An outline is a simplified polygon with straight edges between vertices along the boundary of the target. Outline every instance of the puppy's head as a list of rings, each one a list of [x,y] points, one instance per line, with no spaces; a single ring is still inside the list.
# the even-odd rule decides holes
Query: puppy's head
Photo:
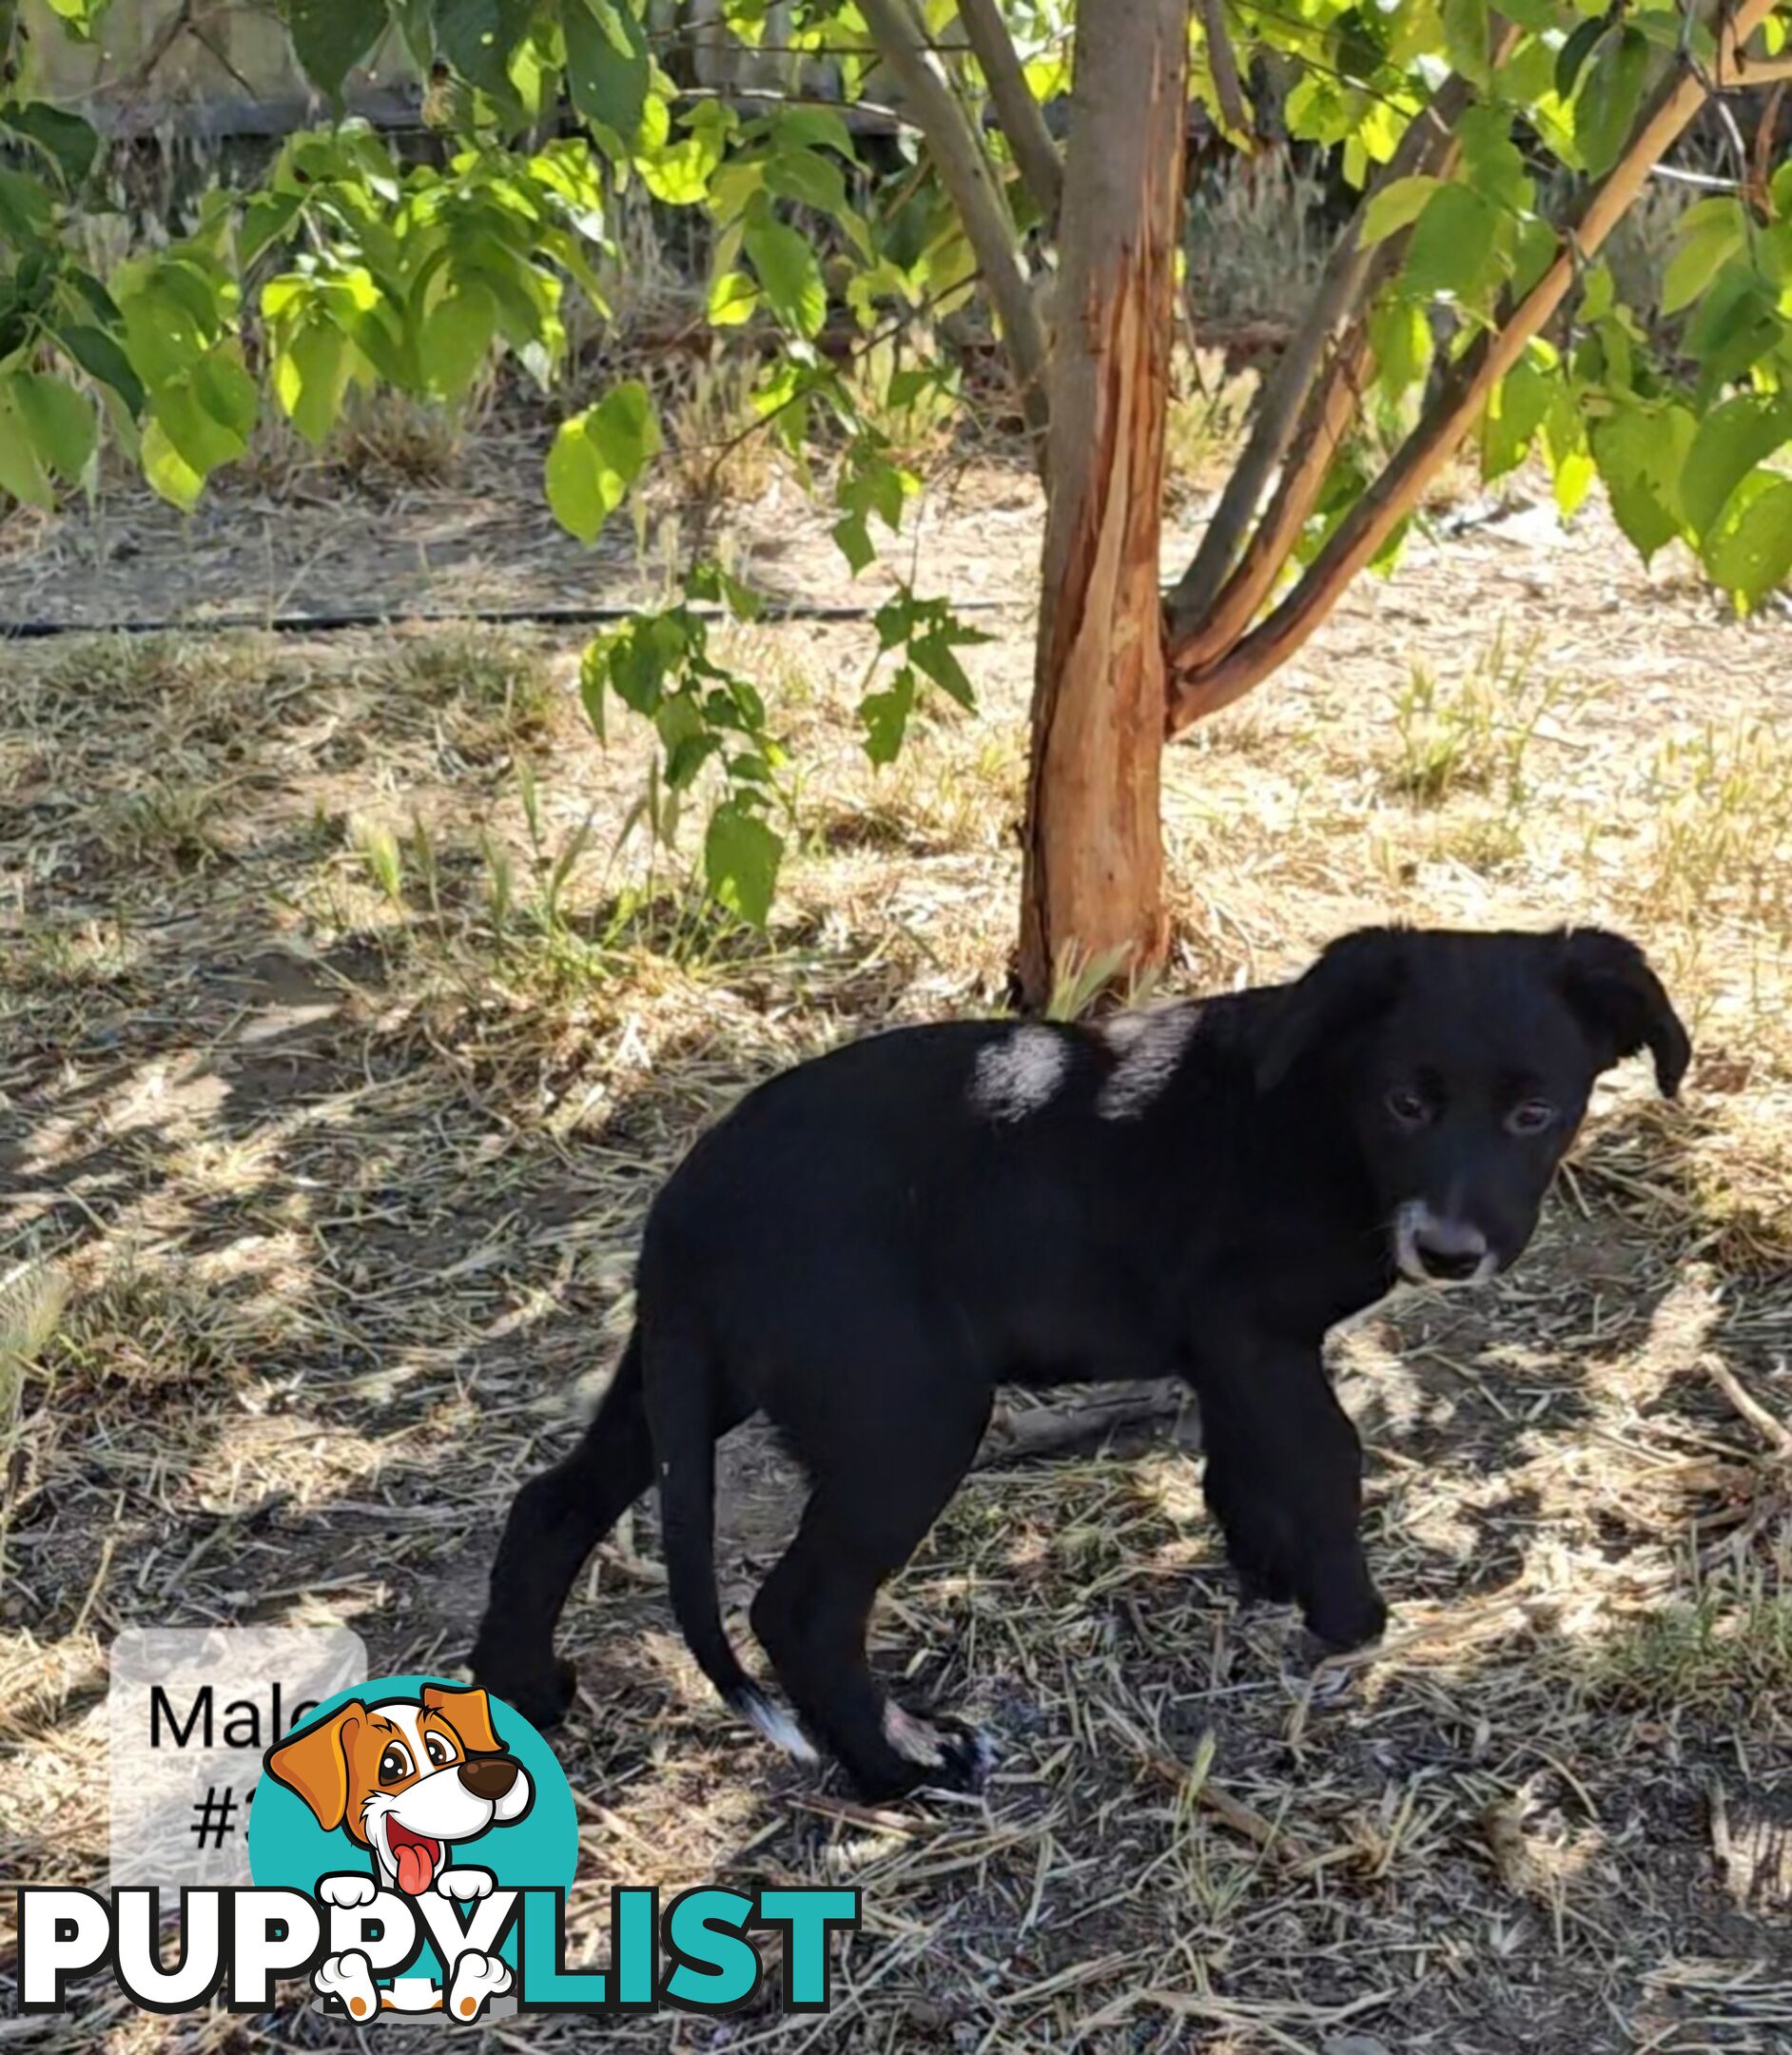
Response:
[[[412,1896],[429,1888],[443,1866],[449,1846],[521,1817],[532,1801],[531,1782],[519,1764],[503,1750],[492,1723],[489,1698],[483,1691],[426,1685],[417,1700],[392,1700],[368,1707],[357,1699],[289,1737],[267,1753],[268,1771],[302,1798],[325,1830],[341,1830],[373,1852],[382,1871]]]
[[[1258,1088],[1273,1092],[1296,1072],[1319,1073],[1348,1109],[1401,1274],[1414,1282],[1474,1282],[1511,1264],[1531,1237],[1548,1186],[1584,1115],[1596,1076],[1646,1047],[1662,1092],[1674,1097],[1691,1055],[1686,1032],[1639,948],[1599,930],[1471,933],[1375,929],[1342,937],[1280,999],[1258,1055]]]

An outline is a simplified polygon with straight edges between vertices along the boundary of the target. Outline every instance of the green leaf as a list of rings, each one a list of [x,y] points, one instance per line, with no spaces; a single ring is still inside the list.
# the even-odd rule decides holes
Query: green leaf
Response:
[[[901,749],[915,698],[916,683],[914,672],[906,666],[899,671],[888,689],[865,695],[858,711],[865,730],[864,748],[870,762],[882,766],[894,760]]]
[[[744,236],[745,249],[772,310],[796,333],[811,341],[821,330],[827,315],[827,296],[817,257],[809,241],[794,229],[768,216],[748,222]]]
[[[564,422],[556,434],[547,461],[546,487],[551,508],[563,526],[582,542],[594,540],[607,519],[622,502],[644,466],[662,445],[659,425],[648,389],[636,381],[618,385],[596,405]]]
[[[28,245],[44,238],[54,213],[52,195],[40,180],[25,173],[0,168],[0,236],[17,245]]]
[[[66,186],[79,186],[89,174],[100,145],[96,130],[79,116],[41,102],[10,105],[0,109],[0,126],[29,141],[54,164]]]
[[[705,848],[705,871],[710,889],[720,902],[751,926],[763,928],[769,913],[784,847],[780,837],[740,801],[729,801],[717,807],[709,821]]]
[[[909,641],[908,650],[909,660],[952,698],[967,710],[974,708],[975,696],[971,682],[952,649],[945,632],[936,632]]]
[[[1580,322],[1589,324],[1596,323],[1609,315],[1615,303],[1615,282],[1609,267],[1606,263],[1598,263],[1585,273],[1582,294],[1577,311]]]
[[[626,148],[635,144],[640,132],[652,80],[652,68],[642,29],[627,0],[561,0],[561,20],[566,48],[568,88],[576,110],[586,121],[612,133]]]
[[[476,279],[453,286],[428,309],[419,326],[418,338],[419,360],[430,393],[452,403],[462,399],[488,358],[497,321],[497,304],[492,290]]]
[[[746,274],[736,269],[719,273],[711,285],[706,316],[711,325],[720,327],[738,325],[748,322],[760,303],[761,298],[758,287]]]
[[[1742,480],[1792,440],[1792,401],[1745,394],[1724,401],[1700,422],[1684,467],[1680,499],[1693,533],[1704,538],[1719,526],[1722,517]]]
[[[774,195],[801,204],[838,219],[849,212],[844,177],[838,165],[833,160],[808,149],[787,149],[769,159],[766,166],[767,189]]]
[[[460,77],[494,98],[506,102],[513,97],[509,77],[510,56],[526,32],[533,0],[435,0],[434,12],[437,49]],[[365,12],[375,11],[367,0],[360,0]],[[332,0],[319,0],[319,5],[329,6]],[[353,0],[337,0],[337,4],[353,4]]]
[[[1574,104],[1574,139],[1585,168],[1593,177],[1603,176],[1616,163],[1628,139],[1636,116],[1648,67],[1649,47],[1646,36],[1628,25],[1604,41]]]
[[[1498,212],[1481,194],[1462,185],[1441,186],[1428,201],[1415,225],[1403,273],[1409,290],[1427,296],[1447,292],[1460,299],[1472,299],[1487,281],[1493,259]]]
[[[109,4],[109,0],[48,0],[49,10],[62,19],[76,35],[84,40],[90,39]]]
[[[689,788],[705,761],[721,746],[721,738],[709,728],[695,692],[684,690],[665,697],[653,719],[665,754],[664,780],[669,790],[679,792]]]
[[[1581,414],[1569,385],[1558,381],[1542,429],[1544,450],[1551,470],[1553,493],[1559,511],[1565,519],[1572,516],[1584,501],[1597,474]]]
[[[1592,447],[1618,525],[1646,560],[1683,531],[1678,483],[1697,428],[1693,416],[1684,408],[1673,406],[1653,409],[1632,404],[1625,406],[1592,430]]]
[[[1558,53],[1554,72],[1554,85],[1557,97],[1565,103],[1571,98],[1575,84],[1587,58],[1606,32],[1608,18],[1603,13],[1584,21],[1568,35]]]
[[[691,599],[724,606],[737,621],[754,621],[763,617],[765,607],[760,595],[752,588],[712,561],[703,561],[693,567],[686,582],[687,593]]]
[[[855,577],[875,560],[876,551],[869,535],[866,515],[861,511],[851,511],[834,523],[829,533]]]
[[[1523,153],[1511,138],[1511,115],[1506,108],[1477,106],[1466,111],[1457,128],[1462,144],[1465,182],[1497,206],[1512,212],[1529,208],[1533,198],[1532,182],[1527,173]]]
[[[257,193],[245,206],[239,233],[239,250],[241,261],[245,267],[272,243],[283,235],[299,214],[303,202],[302,192],[295,191]]]
[[[780,147],[829,147],[850,161],[859,161],[853,138],[842,115],[828,107],[786,104],[777,109],[772,119],[772,132]]]
[[[1367,323],[1380,384],[1389,398],[1397,401],[1429,371],[1434,347],[1431,327],[1423,308],[1411,301],[1390,300],[1373,311]]]
[[[1549,408],[1556,382],[1528,356],[1517,362],[1496,388],[1484,417],[1481,430],[1483,477],[1490,482],[1518,466]]]
[[[16,402],[15,380],[0,380],[0,489],[21,501],[48,510],[55,505],[54,492]]]
[[[191,512],[203,490],[204,477],[190,465],[169,440],[160,421],[152,419],[146,426],[142,438],[142,461],[146,479],[155,491],[184,512]]]
[[[1453,68],[1472,84],[1485,85],[1490,75],[1489,13],[1487,0],[1442,0],[1441,13],[1446,56]]]
[[[1709,382],[1726,382],[1737,378],[1780,347],[1786,328],[1779,310],[1779,296],[1746,263],[1737,260],[1728,264],[1703,296],[1685,332],[1684,346],[1702,365]]]
[[[63,323],[52,329],[58,341],[83,369],[117,393],[133,416],[141,414],[145,401],[144,387],[119,342],[97,327],[82,323]]]
[[[371,52],[387,26],[384,7],[374,0],[287,0],[287,23],[294,52],[306,76],[340,108],[341,90],[346,75]]]
[[[11,382],[12,400],[40,463],[74,484],[84,476],[97,445],[98,423],[93,404],[68,381],[53,374],[16,372]]]
[[[1392,181],[1375,192],[1367,203],[1358,246],[1371,248],[1409,225],[1417,218],[1441,182],[1431,175],[1415,175]]]
[[[275,395],[300,433],[315,447],[322,448],[334,427],[347,385],[350,367],[349,344],[340,330],[325,321],[312,320],[303,324],[274,362]]]
[[[1750,608],[1768,593],[1783,585],[1792,574],[1792,483],[1782,480],[1766,485],[1745,504],[1738,520],[1724,531],[1706,552],[1705,566],[1716,582]]]
[[[1703,202],[1688,209],[1679,224],[1675,250],[1665,269],[1661,304],[1662,314],[1673,314],[1701,297],[1720,269],[1743,247],[1746,231],[1742,204],[1727,198]]]

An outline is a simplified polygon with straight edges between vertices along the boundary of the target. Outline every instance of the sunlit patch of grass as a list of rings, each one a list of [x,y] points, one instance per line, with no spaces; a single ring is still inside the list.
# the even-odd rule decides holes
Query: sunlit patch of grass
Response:
[[[1792,842],[1792,749],[1776,724],[1749,719],[1665,742],[1656,755],[1648,779],[1649,817],[1647,868],[1642,890],[1650,904],[1672,907],[1682,918],[1694,919],[1715,903],[1782,936],[1792,936],[1792,871],[1784,853]]]
[[[1522,818],[1515,809],[1478,808],[1440,819],[1431,836],[1429,850],[1433,857],[1459,864],[1469,871],[1489,875],[1512,870],[1524,859],[1526,845]]]
[[[1451,681],[1441,680],[1427,666],[1414,665],[1393,701],[1394,756],[1386,775],[1389,790],[1420,805],[1434,805],[1459,791],[1495,793],[1510,808],[1528,797],[1528,764],[1535,739],[1548,717],[1570,697],[1560,678],[1536,669],[1534,645],[1513,650],[1500,634],[1471,668]]]
[[[1756,1568],[1634,1620],[1600,1642],[1583,1688],[1593,1697],[1635,1708],[1704,1720],[1717,1718],[1782,1724],[1792,1701],[1792,1594],[1767,1571]]]
[[[423,634],[401,642],[386,672],[392,690],[418,694],[445,707],[447,731],[458,748],[475,759],[512,751],[545,735],[559,700],[547,650],[536,638],[509,628],[476,627]]]
[[[101,836],[114,855],[130,862],[166,864],[182,871],[197,870],[226,853],[225,821],[229,796],[227,788],[218,783],[158,776],[140,790],[108,804],[102,812]]]
[[[681,499],[697,505],[721,500],[754,501],[764,496],[775,476],[779,460],[778,449],[753,399],[762,369],[756,356],[731,353],[712,361],[696,360],[683,372],[663,405],[672,475]]]

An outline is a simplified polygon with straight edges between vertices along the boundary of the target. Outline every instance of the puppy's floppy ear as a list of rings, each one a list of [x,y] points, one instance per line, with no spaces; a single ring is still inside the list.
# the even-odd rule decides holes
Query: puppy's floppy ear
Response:
[[[1329,945],[1312,968],[1276,1000],[1256,1061],[1256,1081],[1259,1091],[1273,1090],[1304,1059],[1328,1042],[1358,1028],[1393,1005],[1407,976],[1406,936],[1399,929],[1374,928],[1353,931]]]
[[[345,1824],[349,1798],[348,1746],[365,1716],[365,1709],[360,1701],[351,1701],[324,1719],[293,1733],[266,1752],[265,1770],[304,1800],[322,1829],[331,1832]]]
[[[470,1753],[502,1753],[503,1746],[493,1727],[488,1694],[484,1690],[428,1685],[419,1693],[424,1707],[443,1714]]]
[[[1646,1047],[1652,1056],[1659,1087],[1664,1096],[1674,1099],[1691,1058],[1691,1042],[1660,982],[1639,947],[1622,935],[1596,929],[1563,930],[1557,937],[1560,986],[1599,1052],[1602,1070]]]

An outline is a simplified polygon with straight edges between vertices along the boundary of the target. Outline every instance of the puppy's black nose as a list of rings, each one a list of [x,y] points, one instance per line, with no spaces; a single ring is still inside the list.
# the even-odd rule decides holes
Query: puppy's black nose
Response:
[[[1462,1282],[1475,1276],[1488,1253],[1488,1240],[1481,1230],[1467,1223],[1432,1221],[1415,1230],[1412,1246],[1420,1264],[1428,1276],[1440,1282]]]
[[[515,1783],[518,1767],[515,1761],[505,1756],[488,1756],[466,1760],[458,1766],[458,1777],[463,1786],[479,1798],[494,1802],[505,1795]]]

